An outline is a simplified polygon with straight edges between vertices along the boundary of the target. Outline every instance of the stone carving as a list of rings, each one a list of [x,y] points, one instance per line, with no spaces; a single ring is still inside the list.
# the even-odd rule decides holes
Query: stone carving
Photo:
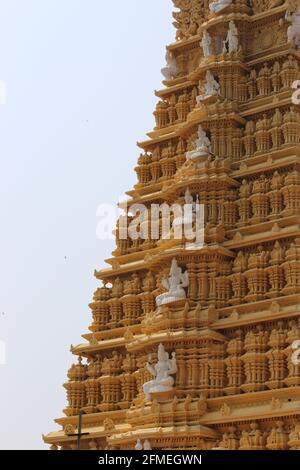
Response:
[[[204,58],[209,58],[212,54],[212,39],[210,35],[207,30],[204,30],[202,40],[200,43],[201,48],[202,46]]]
[[[203,94],[198,96],[196,99],[198,105],[200,105],[202,101],[206,98],[213,96],[219,96],[220,94],[220,85],[215,79],[213,75],[210,71],[207,71],[206,76],[206,82],[203,90]]]
[[[194,160],[199,158],[200,157],[208,157],[212,152],[212,145],[210,140],[207,136],[206,132],[203,129],[201,125],[198,128],[198,137],[195,144],[195,150],[187,152],[186,156],[187,160]]]
[[[286,15],[286,20],[291,24],[288,29],[287,34],[288,40],[291,44],[297,48],[299,48],[300,46],[300,6],[297,6],[297,8],[293,10],[288,9]]]
[[[189,278],[187,270],[183,273],[182,269],[179,267],[176,259],[173,259],[171,265],[170,274],[168,278],[164,276],[162,280],[162,286],[168,291],[156,297],[156,303],[158,307],[177,301],[177,300],[181,300],[186,298],[186,293],[184,289],[189,285]]]
[[[178,69],[176,60],[172,53],[168,50],[166,54],[166,67],[162,68],[161,71],[166,80],[171,80],[177,77],[178,73]]]
[[[229,27],[229,28],[226,40],[224,42],[224,48],[223,52],[234,53],[238,52],[239,50],[238,30],[234,22],[230,20]]]
[[[217,1],[213,1],[209,6],[210,11],[214,13],[219,13],[232,4],[232,0],[221,0]]]
[[[148,382],[143,385],[143,390],[145,394],[146,400],[151,400],[152,393],[159,393],[171,391],[174,385],[174,379],[172,375],[176,374],[177,370],[176,354],[174,351],[172,354],[172,359],[169,358],[169,353],[165,351],[164,345],[160,344],[158,348],[158,361],[154,367],[149,364],[149,361],[146,365],[146,368],[151,375],[154,376],[154,379]]]
[[[135,450],[139,451],[144,450],[152,450],[151,443],[150,444],[149,440],[145,440],[143,445],[140,439],[138,439],[136,444],[135,446]]]

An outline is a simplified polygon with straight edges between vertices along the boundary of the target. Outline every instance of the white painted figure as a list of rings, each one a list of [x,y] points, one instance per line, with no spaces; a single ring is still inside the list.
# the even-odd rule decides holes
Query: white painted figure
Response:
[[[192,160],[196,159],[200,157],[205,157],[209,156],[212,152],[212,146],[210,140],[207,136],[206,132],[203,129],[201,125],[199,125],[198,132],[198,138],[195,143],[195,150],[187,152],[186,156],[187,160]]]
[[[214,13],[218,13],[222,11],[226,8],[232,4],[232,0],[220,0],[218,1],[214,1],[210,3],[209,7],[210,11]]]
[[[209,58],[212,54],[212,48],[211,50],[212,41],[211,37],[207,30],[204,30],[202,40],[200,43],[200,47],[201,46],[203,50],[203,54],[205,58]]]
[[[164,276],[162,280],[162,286],[168,291],[156,297],[156,303],[158,307],[186,298],[186,293],[184,289],[189,286],[189,281],[188,272],[183,273],[182,269],[178,265],[177,260],[174,258],[172,261],[169,277]]]
[[[154,379],[148,382],[143,385],[143,390],[145,394],[147,400],[151,400],[151,395],[154,393],[158,393],[171,391],[174,385],[174,379],[172,375],[176,374],[177,370],[176,354],[174,351],[172,354],[172,359],[169,358],[169,353],[165,351],[163,344],[160,344],[158,348],[158,360],[157,364],[153,368],[148,362],[146,365],[147,370],[150,372]]]
[[[178,69],[176,60],[172,53],[168,50],[167,49],[166,58],[166,67],[162,68],[161,71],[166,80],[171,80],[176,78],[178,74]]]
[[[287,32],[288,40],[291,44],[297,48],[299,48],[300,46],[300,6],[298,6],[296,10],[294,12],[288,11],[287,10],[286,16],[286,20],[291,24],[289,27]]]
[[[229,26],[229,28],[226,40],[224,42],[224,51],[231,53],[238,52],[239,48],[238,33],[237,27],[233,21],[230,21]]]
[[[139,451],[142,450],[143,450],[143,446],[141,441],[142,440],[138,439],[136,444],[135,446],[135,450]]]
[[[198,105],[200,105],[203,100],[208,97],[213,96],[219,96],[220,94],[220,85],[215,79],[213,75],[210,71],[207,71],[206,76],[206,83],[204,87],[203,94],[198,96],[196,99]]]

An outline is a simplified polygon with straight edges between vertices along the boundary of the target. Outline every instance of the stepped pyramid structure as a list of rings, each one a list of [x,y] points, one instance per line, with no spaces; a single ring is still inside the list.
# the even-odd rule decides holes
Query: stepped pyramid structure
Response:
[[[197,201],[204,209],[204,244],[187,241],[186,236],[152,239],[148,223],[148,237],[136,239],[120,237],[120,223],[116,231],[117,248],[107,268],[94,274],[104,284],[95,292],[91,307],[93,321],[83,343],[71,349],[78,360],[69,371],[66,385],[68,402],[64,417],[57,420],[62,430],[47,435],[43,440],[54,449],[75,449],[79,432],[81,449],[101,450],[154,449],[300,450],[300,368],[295,349],[300,337],[300,109],[295,89],[300,78],[300,3],[296,1],[266,0],[174,0],[176,41],[167,47],[167,65],[162,71],[165,77],[162,90],[156,92],[158,103],[154,114],[157,125],[139,145],[143,151],[136,168],[138,183],[129,193],[128,214],[132,219],[131,206],[142,203],[149,211],[154,204],[180,204]],[[82,428],[78,430],[80,412],[82,416]],[[161,215],[160,230],[164,221]]]

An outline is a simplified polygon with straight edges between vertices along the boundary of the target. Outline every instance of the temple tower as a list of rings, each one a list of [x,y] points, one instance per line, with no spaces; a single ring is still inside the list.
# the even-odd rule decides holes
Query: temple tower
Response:
[[[128,218],[132,223],[132,206],[143,203],[149,213],[153,205],[195,203],[204,208],[204,243],[193,243],[184,236],[174,238],[174,224],[169,237],[150,237],[151,224],[144,224],[148,237],[135,239],[121,237],[121,219],[116,230],[116,249],[107,269],[94,273],[102,284],[95,293],[91,304],[92,322],[82,344],[71,349],[78,360],[69,371],[65,386],[68,400],[64,417],[57,420],[61,430],[43,438],[54,449],[75,449],[78,430],[78,415],[83,412],[81,449],[184,449],[273,450],[300,449],[300,366],[296,348],[300,338],[300,109],[297,94],[297,82],[300,78],[300,2],[277,0],[174,0],[176,41],[168,46],[163,88],[155,93],[159,101],[154,112],[155,127],[139,145],[142,151],[136,169],[138,182],[129,193],[130,199],[126,209]],[[159,233],[163,232],[164,215],[160,214]],[[194,214],[190,222],[195,225]]]

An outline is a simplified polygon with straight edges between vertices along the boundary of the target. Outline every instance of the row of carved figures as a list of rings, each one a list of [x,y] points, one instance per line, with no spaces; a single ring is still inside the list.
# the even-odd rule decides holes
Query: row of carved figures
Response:
[[[203,191],[199,192],[198,197],[199,203],[204,205],[205,221],[205,225],[209,224],[214,226],[223,224],[226,229],[232,229],[245,226],[249,224],[256,224],[265,222],[269,220],[277,220],[283,217],[294,215],[299,215],[300,209],[300,171],[296,168],[283,173],[275,171],[272,176],[261,175],[254,180],[248,180],[244,179],[241,184],[239,191],[211,188],[209,189],[205,187],[202,180]],[[143,242],[141,239],[139,243],[131,243],[130,238],[120,240],[118,229],[117,231],[117,242],[122,254],[129,252],[130,248],[136,248],[138,250]],[[145,248],[147,248],[147,240],[151,240],[151,208],[149,208],[148,229],[144,223],[145,229],[144,235],[145,243]],[[160,234],[162,234],[161,228],[163,224],[162,215],[162,211],[160,214]],[[128,223],[134,223],[134,218],[128,217]],[[207,161],[207,169],[209,170],[213,167]]]
[[[243,103],[253,100],[258,97],[264,97],[283,91],[288,90],[292,93],[292,86],[295,81],[300,79],[300,75],[299,64],[293,56],[289,56],[287,60],[281,65],[277,60],[271,68],[266,62],[260,70],[253,69],[248,75],[243,75],[237,67],[233,72],[232,67],[227,71],[223,68],[214,76],[209,70],[206,74],[206,79],[199,82],[199,88],[193,86],[189,92],[186,88],[177,95],[174,93],[164,100],[158,101],[154,114],[156,122],[156,129],[161,129],[168,126],[185,121],[191,111],[207,97],[213,95],[220,96],[222,99],[233,100]],[[199,92],[203,98],[200,100]]]
[[[271,247],[259,246],[248,252],[240,251],[233,262],[221,257],[203,257],[200,263],[189,263],[188,268],[188,278],[186,283],[188,296],[191,300],[200,302],[202,306],[214,304],[218,308],[287,295],[298,294],[300,291],[300,239],[296,239],[287,246],[278,241]],[[142,321],[143,316],[154,311],[157,299],[164,290],[162,275],[156,276],[149,272],[146,278],[142,281],[137,274],[133,274],[131,279],[123,281],[117,278],[112,289],[105,287],[98,290],[94,296],[94,300],[90,305],[93,315],[93,323],[91,329],[95,332],[114,327],[137,324]]]
[[[283,4],[285,0],[210,0],[212,1],[204,0],[201,1],[197,0],[173,0],[174,5],[181,11],[172,13],[175,20],[173,24],[177,30],[176,37],[177,40],[182,40],[187,39],[192,36],[201,33],[201,27],[204,21],[207,20],[209,14],[224,14],[224,9],[230,7],[234,7],[234,11],[242,13],[251,12],[250,8],[252,8],[254,14],[256,14],[267,11]]]
[[[251,423],[248,427],[238,432],[236,428],[232,427],[229,431],[223,434],[222,439],[219,443],[216,449],[223,450],[290,450],[300,450],[300,425],[298,422],[292,426],[285,425],[283,421],[277,421],[271,429],[266,430],[260,428],[259,424],[255,422]]]
[[[138,358],[129,354],[124,357],[115,351],[110,355],[104,358],[97,357],[90,359],[88,364],[83,364],[80,357],[78,364],[72,366],[68,373],[69,381],[65,384],[69,404],[65,414],[73,415],[83,408],[90,412],[115,410],[129,408],[139,393],[149,401],[156,392],[171,390],[175,383],[177,393],[188,393],[196,397],[200,392],[208,397],[214,397],[256,392],[300,385],[300,359],[296,349],[300,342],[300,333],[299,324],[292,320],[287,328],[282,321],[270,332],[262,327],[257,327],[247,333],[238,330],[234,338],[228,341],[216,343],[210,339],[192,349],[185,350],[181,348],[170,358],[161,344],[158,354],[158,361],[150,366],[143,355]],[[175,380],[171,377],[175,374]]]
[[[276,151],[289,146],[298,146],[300,142],[300,115],[294,108],[282,113],[278,108],[270,118],[266,114],[260,119],[256,121],[248,121],[244,129],[228,125],[224,126],[211,126],[210,133],[210,141],[212,154],[221,159],[229,159],[234,162],[257,155],[267,154],[272,151]],[[153,154],[144,154],[139,157],[138,164],[135,170],[137,174],[139,183],[143,185],[151,184],[160,180],[165,180],[173,177],[186,161],[186,151],[194,151],[197,138],[196,134],[185,143],[181,138],[177,147],[173,145],[171,140],[168,146],[162,149],[156,148]]]
[[[259,422],[253,422],[249,425],[239,429],[235,426],[230,427],[227,432],[223,433],[221,440],[210,450],[223,450],[227,451],[242,450],[300,450],[300,425],[298,421],[294,424],[285,424],[284,421],[276,421],[273,426],[268,425],[262,428]],[[134,447],[135,450],[158,450],[155,445],[155,439],[145,440],[143,443],[139,438]],[[101,442],[95,439],[88,442],[88,448],[92,450],[104,450],[108,448],[106,442],[102,438]],[[76,444],[65,444],[61,446],[60,450],[76,450]],[[59,451],[59,445],[52,445],[50,450]]]

